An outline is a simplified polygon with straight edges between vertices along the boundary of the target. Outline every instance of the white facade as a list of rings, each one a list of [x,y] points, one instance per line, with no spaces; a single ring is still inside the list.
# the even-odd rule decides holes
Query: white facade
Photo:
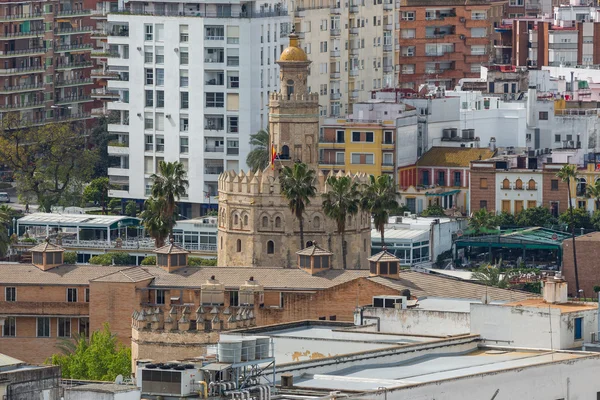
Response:
[[[109,104],[109,108],[121,114],[118,123],[109,125],[110,133],[127,138],[128,147],[108,150],[113,161],[108,176],[123,187],[110,195],[144,200],[152,183],[149,178],[161,160],[182,162],[187,171],[190,184],[187,196],[182,202],[195,205],[181,207],[180,212],[188,217],[200,214],[199,202],[216,206],[217,176],[225,170],[238,170],[246,167],[245,160],[250,150],[249,136],[268,125],[268,93],[279,88],[279,68],[275,62],[287,42],[289,19],[286,11],[273,2],[251,8],[254,3],[225,5],[192,3],[169,3],[166,12],[163,3],[128,2],[130,14],[109,14],[109,23],[128,26],[128,36],[109,36],[110,51],[118,51],[120,57],[110,57],[108,63],[111,70],[128,70],[129,81],[110,81],[108,88],[119,94],[120,101]]]
[[[496,199],[495,198],[496,208],[496,212],[499,213],[503,211],[502,205],[502,201],[509,201],[511,209],[505,211],[515,214],[520,211],[516,209],[516,202],[522,201],[522,209],[541,206],[542,204],[543,183],[542,174],[540,170],[536,172],[531,170],[523,169],[511,170],[507,171],[497,171],[495,175]],[[503,183],[506,178],[509,182],[509,189],[503,189]],[[518,188],[517,180],[521,180],[521,189]],[[530,189],[530,181],[533,181],[532,186]]]

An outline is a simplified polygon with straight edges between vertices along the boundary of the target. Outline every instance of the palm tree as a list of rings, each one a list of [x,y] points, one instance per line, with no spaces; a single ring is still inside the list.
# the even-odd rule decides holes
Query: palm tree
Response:
[[[144,227],[150,236],[155,240],[155,244],[157,248],[164,246],[165,239],[171,230],[171,226],[175,224],[175,215],[171,213],[171,218],[167,218],[167,214],[165,212],[165,200],[161,198],[157,199],[151,197],[144,202],[144,210],[140,215]]]
[[[568,164],[562,167],[556,174],[558,178],[567,183],[568,196],[569,204],[569,210],[571,222],[572,243],[573,247],[573,251],[574,271],[576,287],[577,296],[579,296],[579,288],[580,290],[578,275],[578,270],[576,252],[575,227],[575,221],[573,215],[573,210],[570,186],[571,182],[576,180],[578,176],[576,166]]]
[[[361,200],[361,205],[362,209],[369,212],[373,218],[375,227],[380,233],[383,250],[387,249],[384,239],[385,225],[388,221],[391,212],[399,207],[397,199],[401,195],[396,192],[396,187],[390,175],[382,175],[378,177],[371,175],[369,184],[365,185]]]
[[[586,196],[589,198],[593,198],[595,202],[595,208],[596,210],[600,210],[600,179],[597,179],[593,185],[587,185],[586,190]]]
[[[490,286],[501,288],[508,288],[510,284],[510,278],[516,273],[510,270],[506,270],[502,271],[498,265],[493,265],[489,264],[486,266],[482,266],[476,271],[472,272],[472,279],[484,284]],[[501,263],[500,259],[499,266]]]
[[[254,147],[249,153],[246,159],[246,163],[251,170],[255,172],[264,170],[269,165],[270,159],[270,136],[268,130],[264,130],[260,129],[257,133],[250,135],[250,145]]]
[[[304,237],[303,216],[306,206],[310,204],[310,199],[314,197],[316,193],[316,187],[314,186],[315,178],[315,171],[311,169],[304,163],[295,163],[292,168],[285,166],[282,171],[280,176],[281,188],[282,193],[288,201],[288,206],[299,222],[300,236],[300,248],[304,249]]]
[[[182,163],[178,162],[170,162],[160,161],[158,168],[158,174],[152,174],[150,178],[154,181],[150,192],[154,198],[163,200],[164,211],[164,215],[169,216],[174,216],[176,207],[175,201],[186,195],[186,190],[189,186],[189,182],[186,178],[186,172]],[[169,224],[169,233],[172,233],[172,229],[175,224],[175,219],[168,218],[164,220]]]
[[[474,230],[476,234],[480,233],[484,230],[494,229],[496,227],[494,215],[490,212],[483,208],[482,208],[473,214],[469,220],[468,224],[470,228]]]
[[[346,221],[348,216],[357,214],[359,210],[360,200],[360,191],[357,183],[353,182],[351,178],[347,176],[343,176],[339,178],[330,175],[326,182],[330,190],[323,195],[323,209],[326,216],[334,220],[337,226],[337,233],[341,235],[342,247],[343,268],[347,269],[346,258],[346,252],[345,231]]]

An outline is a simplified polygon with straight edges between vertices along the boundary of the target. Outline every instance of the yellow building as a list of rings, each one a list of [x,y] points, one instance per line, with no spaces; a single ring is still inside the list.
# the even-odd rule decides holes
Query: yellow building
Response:
[[[329,118],[322,124],[319,142],[319,168],[325,172],[341,170],[345,172],[363,172],[367,174],[378,176],[384,174],[390,174],[395,181],[394,173],[395,167],[395,155],[396,129],[394,120],[362,120],[338,118]]]

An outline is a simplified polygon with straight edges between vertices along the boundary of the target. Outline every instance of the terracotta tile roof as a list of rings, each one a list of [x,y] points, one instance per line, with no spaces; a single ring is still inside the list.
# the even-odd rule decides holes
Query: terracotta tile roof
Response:
[[[495,152],[487,148],[471,148],[449,147],[433,147],[427,152],[417,161],[416,165],[425,167],[429,166],[452,167],[469,167],[471,161],[484,160],[493,156]]]
[[[368,261],[375,262],[397,262],[400,260],[392,254],[386,251],[382,251],[368,258]]]
[[[154,250],[154,253],[159,254],[189,254],[189,252],[183,248],[172,242],[168,244]]]
[[[297,255],[313,256],[318,255],[332,255],[334,254],[316,245],[314,245],[301,250],[296,252]]]
[[[481,284],[452,279],[435,275],[413,271],[401,271],[398,279],[385,278],[380,276],[367,278],[370,280],[399,291],[406,289],[410,290],[412,296],[423,297],[427,296],[432,297],[453,298],[479,300],[487,293],[491,298],[492,301],[519,301],[524,300],[532,296],[533,294],[514,290],[501,289],[492,287],[487,287]]]
[[[105,276],[103,276],[93,279],[94,281],[103,282],[138,282],[154,278],[154,275],[148,272],[146,269],[135,266],[117,271]]]
[[[84,285],[88,284],[90,280],[103,276],[109,275],[126,268],[122,266],[73,265],[63,265],[44,271],[30,264],[0,264],[0,280],[3,284],[24,285]]]
[[[45,241],[35,246],[30,249],[31,252],[43,252],[47,251],[54,252],[63,251],[65,250],[61,247],[57,245]]]

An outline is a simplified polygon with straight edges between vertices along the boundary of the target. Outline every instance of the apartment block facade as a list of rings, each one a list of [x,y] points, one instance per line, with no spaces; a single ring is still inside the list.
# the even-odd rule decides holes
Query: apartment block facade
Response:
[[[90,119],[91,100],[90,93],[93,83],[90,77],[92,44],[90,38],[92,27],[89,10],[85,8],[83,2],[69,1],[53,2],[28,1],[17,3],[4,3],[0,8],[0,57],[3,61],[0,67],[0,117],[10,114],[25,124],[39,124]]]
[[[353,0],[349,2],[319,0],[315,2],[300,0],[293,12],[295,29],[299,36],[301,45],[312,62],[308,79],[310,92],[319,92],[320,116],[338,116],[352,113],[354,103],[369,100],[371,91],[383,88],[395,87],[397,81],[395,72],[398,64],[396,35],[399,2],[392,0]]]
[[[117,142],[115,146],[109,146],[110,165],[109,178],[120,187],[111,192],[111,196],[141,200],[148,196],[152,183],[149,177],[155,172],[160,161],[179,161],[184,164],[190,184],[187,195],[180,204],[180,214],[189,217],[202,215],[210,208],[216,208],[217,180],[222,171],[244,169],[246,157],[250,150],[249,135],[267,127],[268,94],[279,87],[279,70],[276,63],[290,28],[288,12],[278,3],[257,4],[242,2],[225,5],[214,3],[163,3],[127,2],[127,12],[109,13],[108,18],[107,64],[109,73],[127,74],[129,79],[109,79],[103,95],[113,99],[106,107],[115,113],[109,131]]]
[[[495,39],[500,37],[493,28],[501,22],[505,2],[492,2],[477,0],[467,4],[454,0],[437,0],[426,4],[416,0],[401,0],[399,36],[400,59],[399,83],[402,88],[418,89],[419,84],[430,84],[436,86],[444,86],[449,89],[454,87],[461,78],[474,78],[479,77],[481,65],[489,63],[492,58],[492,46]]]

